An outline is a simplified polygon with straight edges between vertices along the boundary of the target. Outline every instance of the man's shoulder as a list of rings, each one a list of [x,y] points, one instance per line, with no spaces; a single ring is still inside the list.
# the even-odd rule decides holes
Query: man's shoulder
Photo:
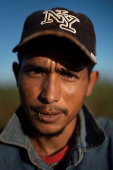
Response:
[[[110,118],[101,117],[97,117],[96,120],[99,125],[104,131],[107,138],[107,141],[110,145],[110,142],[113,147],[112,143],[113,145],[113,120],[109,119]]]
[[[86,119],[93,120],[92,122],[93,124],[91,125],[95,126],[97,123],[98,128],[96,129],[98,129],[100,125],[100,129],[103,129],[105,133],[110,134],[108,135],[113,135],[113,120],[109,118],[103,116],[99,116],[92,113],[89,108],[85,105],[83,107],[83,112],[86,118],[84,119],[88,120]]]
[[[100,117],[96,117],[96,120],[100,126],[101,126],[103,130],[109,133],[113,133],[113,120],[109,119],[110,118]]]

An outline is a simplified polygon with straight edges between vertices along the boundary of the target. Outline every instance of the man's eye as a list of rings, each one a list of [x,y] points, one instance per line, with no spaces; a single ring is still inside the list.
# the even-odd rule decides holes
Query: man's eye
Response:
[[[44,72],[42,70],[38,69],[32,69],[34,70],[30,70],[35,74],[44,74]]]
[[[43,71],[40,69],[31,69],[27,71],[27,73],[28,75],[34,77],[38,77],[36,76],[40,77],[45,75],[44,71]]]
[[[69,73],[61,73],[61,77],[62,75],[63,77],[71,80],[74,79],[79,78],[77,76]]]

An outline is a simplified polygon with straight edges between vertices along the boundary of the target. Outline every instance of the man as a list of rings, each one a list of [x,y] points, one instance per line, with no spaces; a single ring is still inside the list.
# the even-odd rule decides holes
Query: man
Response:
[[[99,77],[98,71],[92,71],[93,66],[97,63],[95,53],[95,35],[93,26],[90,20],[85,15],[74,12],[64,8],[55,8],[47,11],[38,11],[32,14],[26,19],[20,43],[13,49],[13,52],[18,52],[19,64],[15,63],[13,64],[13,68],[19,90],[21,105],[14,115],[13,115],[8,124],[1,133],[0,138],[0,169],[3,170],[9,169],[10,170],[41,170],[39,169],[48,170],[52,169],[85,170],[91,169],[96,170],[104,170],[113,169],[113,145],[112,141],[113,133],[113,128],[112,121],[101,118],[95,119],[84,104],[85,97],[90,95],[95,84]]]

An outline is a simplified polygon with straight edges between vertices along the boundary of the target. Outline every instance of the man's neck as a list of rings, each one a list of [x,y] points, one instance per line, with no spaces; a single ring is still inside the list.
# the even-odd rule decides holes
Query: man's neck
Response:
[[[65,128],[61,134],[56,137],[49,138],[45,137],[37,137],[31,138],[31,141],[33,145],[34,149],[39,155],[44,156],[48,156],[53,155],[58,152],[62,150],[69,142],[71,138],[72,137],[75,130],[77,119],[77,117],[71,121]]]

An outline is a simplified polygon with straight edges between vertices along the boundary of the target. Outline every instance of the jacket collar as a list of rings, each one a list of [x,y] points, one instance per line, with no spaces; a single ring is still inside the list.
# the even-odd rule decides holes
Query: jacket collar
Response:
[[[97,122],[95,118],[92,114],[87,108],[84,104],[83,107],[80,111],[79,115],[80,123],[80,138],[81,144],[83,148],[83,150],[84,152],[94,148],[98,147],[102,145],[106,139],[106,138],[105,134],[103,130]]]

